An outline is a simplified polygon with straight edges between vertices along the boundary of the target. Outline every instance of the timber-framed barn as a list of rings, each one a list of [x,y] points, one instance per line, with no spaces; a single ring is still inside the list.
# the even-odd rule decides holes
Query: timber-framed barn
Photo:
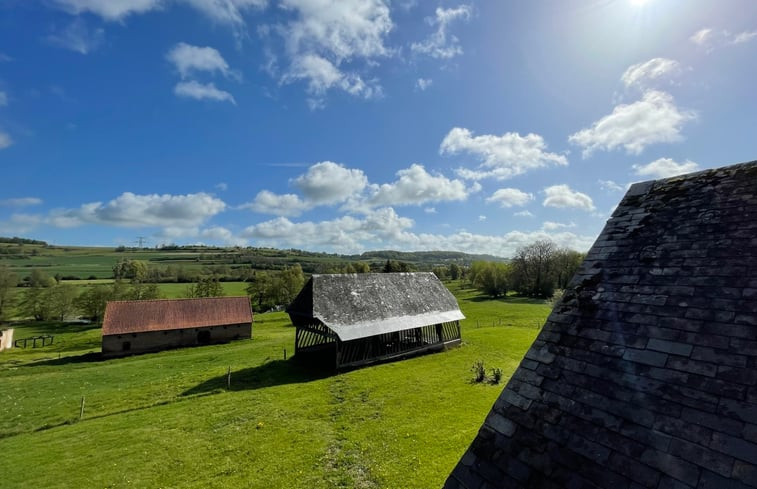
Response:
[[[287,310],[296,329],[295,351],[297,355],[319,354],[333,362],[336,368],[354,367],[428,351],[441,350],[460,343],[460,320],[465,319],[454,297],[432,272],[415,273],[345,274],[313,275]]]
[[[253,316],[249,297],[215,297],[213,298],[112,301],[107,303],[102,326],[102,352],[104,356],[121,356],[136,353],[153,352],[172,348],[222,343],[238,339],[251,339]]]

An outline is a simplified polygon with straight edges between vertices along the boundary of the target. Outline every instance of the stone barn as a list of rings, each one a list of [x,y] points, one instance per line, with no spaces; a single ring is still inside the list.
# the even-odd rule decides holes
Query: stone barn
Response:
[[[632,186],[605,226],[569,288],[490,411],[473,442],[447,480],[445,489],[516,488],[757,488],[757,161]]]
[[[357,366],[432,350],[440,350],[460,343],[460,320],[464,318],[454,297],[432,272],[420,273],[346,274],[313,275],[287,310],[296,329],[295,351],[297,355],[320,354],[326,356],[337,368]]]
[[[102,328],[102,353],[106,356],[117,356],[175,348],[227,342],[232,340],[251,338],[253,316],[249,300],[245,297],[216,297],[211,298],[126,301],[113,301],[107,303]]]

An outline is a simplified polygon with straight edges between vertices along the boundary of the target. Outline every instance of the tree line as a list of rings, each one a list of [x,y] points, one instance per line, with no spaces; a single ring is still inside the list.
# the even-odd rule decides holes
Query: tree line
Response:
[[[468,276],[471,283],[485,294],[495,298],[506,295],[510,290],[520,295],[537,298],[551,298],[557,289],[564,289],[578,269],[585,255],[576,251],[559,247],[549,240],[541,240],[517,249],[514,258],[508,263],[478,261],[472,264]]]

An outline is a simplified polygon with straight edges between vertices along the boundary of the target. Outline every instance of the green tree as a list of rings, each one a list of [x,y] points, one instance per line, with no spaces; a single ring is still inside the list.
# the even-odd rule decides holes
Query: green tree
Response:
[[[148,274],[148,264],[142,260],[120,259],[113,267],[113,272],[115,280],[121,280],[125,279],[129,280],[133,283],[139,283],[145,281]]]
[[[15,296],[13,292],[18,283],[18,276],[10,270],[6,265],[0,265],[0,321],[6,319],[15,303]]]
[[[246,292],[250,296],[253,309],[257,312],[262,312],[269,309],[273,306],[272,292],[273,282],[271,276],[266,272],[260,271],[256,271],[246,288]]]
[[[186,296],[192,298],[213,297],[223,296],[224,294],[223,288],[217,277],[209,276],[201,278],[196,282],[187,287]]]
[[[478,261],[472,263],[471,267],[470,276],[471,281],[474,287],[486,294],[494,298],[506,295],[509,283],[510,268],[507,264],[499,262],[494,262]]]
[[[455,263],[452,263],[449,268],[449,272],[451,280],[456,280],[460,279],[462,274],[460,266]]]
[[[78,296],[78,292],[75,286],[68,284],[61,284],[45,289],[43,294],[43,298],[47,303],[46,311],[48,315],[44,320],[50,320],[54,319],[62,321],[67,317],[72,316],[76,311],[76,300]]]
[[[140,283],[134,283],[128,290],[125,295],[124,299],[129,300],[152,300],[161,298],[160,290],[157,284],[153,283],[146,284]]]
[[[555,255],[557,248],[553,242],[545,240],[540,240],[529,245],[518,248],[516,255],[512,262],[513,272],[513,284],[516,290],[521,294],[533,297],[551,297],[556,286],[556,278]]]
[[[31,273],[28,280],[29,286],[35,288],[40,288],[49,287],[55,284],[55,280],[51,277],[45,272],[39,269],[34,268]]]

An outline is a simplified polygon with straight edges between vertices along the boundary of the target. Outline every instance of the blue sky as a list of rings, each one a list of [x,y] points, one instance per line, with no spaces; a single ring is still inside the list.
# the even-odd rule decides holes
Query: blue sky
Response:
[[[756,159],[757,2],[751,0],[719,2],[690,0],[483,1],[293,0],[5,0],[0,9],[0,235],[33,237],[56,244],[131,245],[142,235],[149,246],[172,243],[266,246],[351,253],[374,249],[453,250],[509,256],[520,246],[545,237],[570,248],[587,250],[630,183]]]

